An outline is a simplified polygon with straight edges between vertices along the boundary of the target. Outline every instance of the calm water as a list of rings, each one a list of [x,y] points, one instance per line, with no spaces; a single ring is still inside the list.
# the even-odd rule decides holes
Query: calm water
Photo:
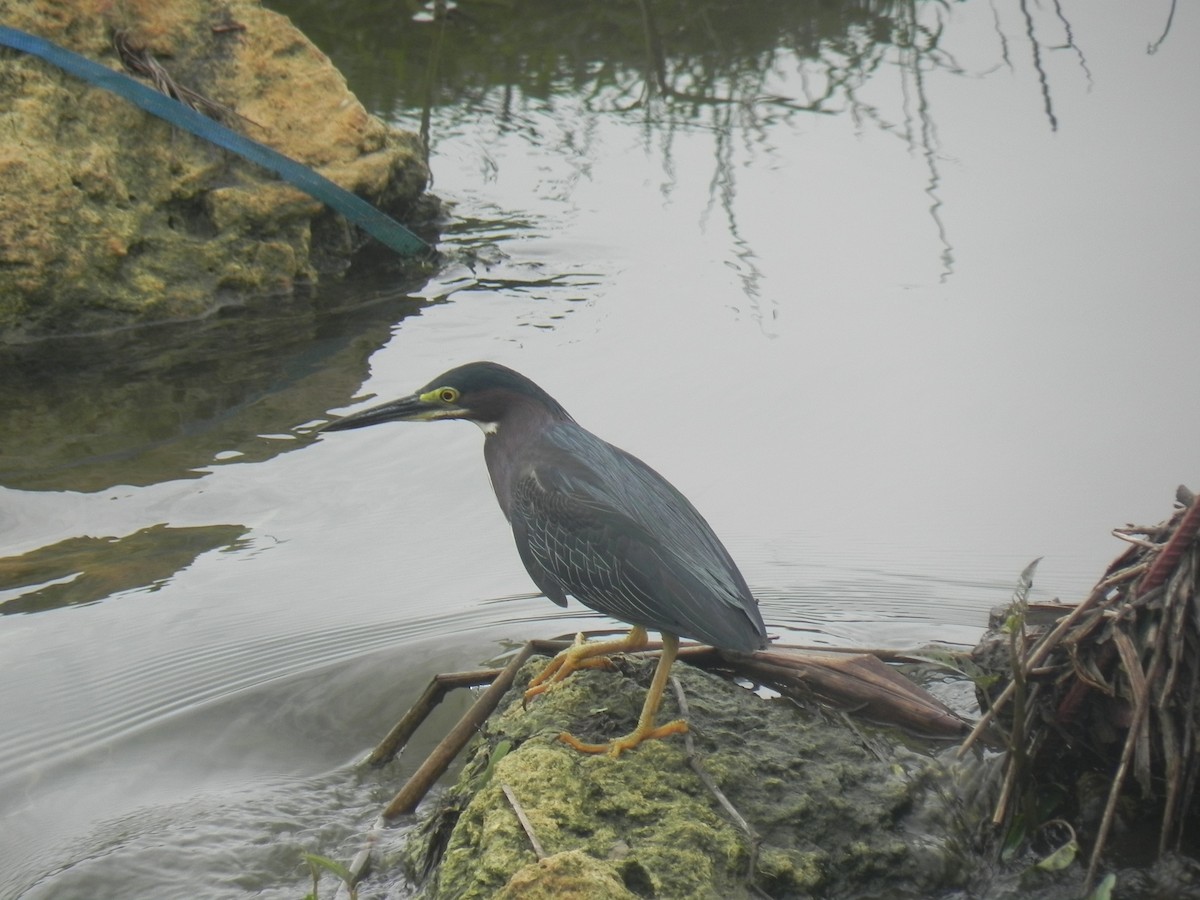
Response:
[[[1177,483],[1200,487],[1200,433],[1194,367],[1200,317],[1197,10],[1160,3],[803,4],[650,6],[651,38],[635,5],[460,4],[447,26],[393,3],[277,3],[329,53],[373,112],[416,131],[428,100],[434,190],[450,204],[445,269],[428,284],[399,284],[385,274],[268,316],[234,312],[189,328],[4,351],[0,512],[0,898],[303,896],[302,851],[348,858],[391,787],[352,768],[437,671],[475,667],[525,639],[602,625],[599,617],[533,596],[487,482],[478,430],[467,425],[389,426],[315,439],[311,424],[370,398],[402,395],[457,362],[489,357],[526,371],[588,427],[660,468],[702,509],[741,564],[772,632],[792,641],[867,645],[970,644],[1030,559],[1043,555],[1035,596],[1078,598],[1121,548],[1110,527],[1165,518]],[[403,778],[437,737],[437,722],[393,774]]]

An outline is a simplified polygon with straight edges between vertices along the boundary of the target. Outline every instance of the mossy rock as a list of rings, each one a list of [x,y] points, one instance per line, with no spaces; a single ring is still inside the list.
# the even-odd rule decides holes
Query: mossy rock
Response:
[[[756,840],[736,825],[694,769],[683,737],[650,741],[616,759],[579,753],[557,740],[564,728],[585,740],[605,741],[629,732],[635,724],[653,668],[653,661],[623,660],[619,671],[583,670],[523,708],[521,690],[545,662],[534,660],[523,669],[501,710],[486,723],[456,786],[443,796],[409,841],[402,864],[427,898],[546,897],[830,897],[853,896],[924,897],[964,883],[966,867],[954,838],[942,831],[942,774],[933,759],[834,715],[804,710],[787,700],[765,698],[735,683],[684,664],[673,668],[686,696],[695,759],[756,833]],[[546,856],[539,861],[503,786],[515,796]],[[669,690],[659,721],[681,714]]]
[[[0,218],[0,340],[94,332],[154,322],[200,318],[224,306],[260,297],[264,305],[310,294],[314,284],[339,278],[356,259],[363,237],[318,201],[235,154],[228,153],[32,55],[8,52],[0,54],[0,174],[5,188],[5,215]],[[328,58],[280,14],[263,8],[259,0],[176,0],[129,4],[97,0],[4,0],[4,24],[37,35],[113,70],[123,70],[112,36],[119,31],[164,64],[176,81],[237,113],[223,117],[229,126],[317,171],[343,187],[429,234],[440,204],[424,191],[430,176],[419,136],[394,128],[366,111]],[[426,271],[423,261],[411,259],[394,263],[414,278]],[[217,20],[239,23],[237,29],[214,29]]]

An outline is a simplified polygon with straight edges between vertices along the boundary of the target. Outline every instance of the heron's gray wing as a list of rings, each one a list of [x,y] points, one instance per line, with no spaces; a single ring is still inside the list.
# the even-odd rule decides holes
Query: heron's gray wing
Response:
[[[534,581],[557,603],[564,593],[616,619],[732,649],[753,649],[764,645],[765,631],[753,597],[725,548],[690,502],[655,471],[637,459],[572,424],[549,430],[541,446],[533,449],[518,475],[510,518],[522,557]]]

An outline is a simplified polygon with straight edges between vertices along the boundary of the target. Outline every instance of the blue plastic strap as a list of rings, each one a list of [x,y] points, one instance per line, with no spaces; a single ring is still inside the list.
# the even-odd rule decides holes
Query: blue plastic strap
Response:
[[[168,122],[274,172],[288,182],[341,214],[387,246],[404,256],[430,253],[432,248],[416,235],[363,199],[345,190],[313,170],[266,146],[235,132],[198,112],[122,73],[95,62],[44,39],[16,29],[0,26],[0,44],[39,57],[72,75],[111,92]]]

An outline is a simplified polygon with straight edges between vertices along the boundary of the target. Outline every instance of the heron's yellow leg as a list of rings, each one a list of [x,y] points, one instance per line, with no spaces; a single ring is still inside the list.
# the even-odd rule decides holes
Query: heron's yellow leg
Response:
[[[685,733],[688,729],[687,722],[681,719],[656,727],[654,723],[666,686],[671,666],[677,654],[679,641],[676,636],[663,633],[663,649],[636,728],[629,735],[603,744],[587,744],[564,732],[558,738],[580,752],[591,753],[607,753],[616,759],[623,751],[634,748],[645,740],[665,738],[672,735]]]
[[[577,669],[594,667],[606,665],[608,661],[605,657],[618,652],[634,652],[642,649],[649,643],[646,629],[635,625],[626,636],[614,640],[589,642],[585,641],[582,633],[578,634],[572,646],[558,653],[530,683],[524,695],[524,703],[542,693],[554,684],[562,681]]]

